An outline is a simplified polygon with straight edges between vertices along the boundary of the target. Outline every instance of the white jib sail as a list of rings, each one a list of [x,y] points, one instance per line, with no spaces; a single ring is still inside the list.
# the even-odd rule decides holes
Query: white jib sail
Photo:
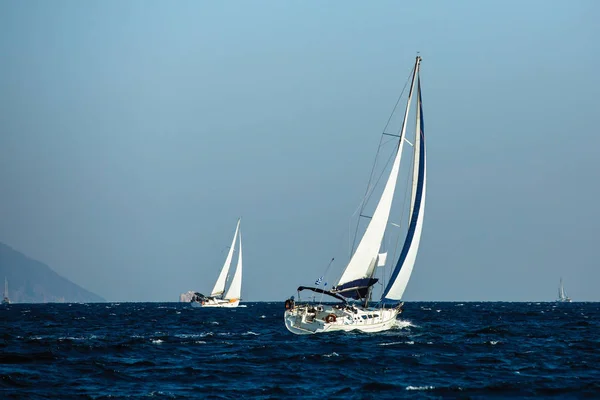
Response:
[[[219,276],[212,291],[210,296],[214,297],[223,294],[225,288],[227,276],[229,271],[232,259],[235,244],[237,237],[240,224],[240,220],[238,220],[236,228],[232,243],[230,248],[226,259]]]
[[[228,290],[224,298],[227,299],[240,299],[241,297],[242,270],[242,241],[241,230],[239,236],[239,252],[236,270]]]
[[[367,277],[369,271],[374,265],[375,260],[379,252],[388,221],[398,176],[404,141],[408,116],[414,88],[415,81],[418,71],[418,63],[414,73],[409,95],[396,156],[387,182],[376,209],[366,230],[356,250],[344,271],[338,283],[340,285],[358,279]]]
[[[421,106],[420,91],[417,92],[417,112],[416,133],[414,147],[414,163],[413,167],[416,174],[412,175],[414,180],[418,179],[418,174],[420,163],[423,163],[423,184],[415,231],[407,254],[403,264],[394,282],[385,297],[388,299],[397,300],[401,299],[405,290],[411,275],[416,259],[420,241],[424,217],[426,190],[426,163],[425,150],[423,159],[420,158],[421,138],[421,123]],[[415,203],[417,186],[413,180],[412,190],[412,194],[411,211]]]

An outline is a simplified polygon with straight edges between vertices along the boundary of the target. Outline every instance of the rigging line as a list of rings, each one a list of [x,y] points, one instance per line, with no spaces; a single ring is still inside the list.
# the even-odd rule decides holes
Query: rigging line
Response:
[[[363,202],[361,205],[360,215],[363,213],[366,202],[365,198],[366,198],[369,191],[370,185],[372,179],[376,164],[381,148],[381,144],[383,140],[383,135],[382,133],[380,140],[373,165],[371,171],[365,194],[363,197]],[[395,113],[399,103],[401,99],[416,66],[411,68],[410,72],[406,80],[403,88],[397,100],[382,132],[386,132],[392,118]],[[357,221],[354,236],[351,252],[351,254],[354,252],[360,219],[360,217]]]
[[[395,154],[393,152],[389,157],[384,166],[375,183],[371,186],[371,190],[366,199],[365,200],[365,205],[367,201],[368,202],[373,194],[374,189],[379,183],[381,179],[384,175],[386,169],[390,164],[391,161],[395,158]],[[361,213],[362,215],[362,211],[361,209]]]
[[[409,82],[415,68],[414,65],[411,69],[409,74],[406,80],[403,88],[395,104],[386,124],[383,130],[385,133],[394,114],[405,90],[408,83]]]
[[[351,255],[354,250],[356,243],[356,239],[361,216],[363,215],[364,208],[366,204],[370,199],[375,189],[383,176],[386,169],[394,158],[395,154],[393,152],[389,157],[377,179],[373,185],[369,185],[367,189],[367,193],[365,193],[365,197],[362,202],[359,217],[357,221],[352,248]]]
[[[327,267],[326,268],[325,272],[323,274],[324,278],[325,277],[327,273],[335,258],[333,257],[332,257]]]

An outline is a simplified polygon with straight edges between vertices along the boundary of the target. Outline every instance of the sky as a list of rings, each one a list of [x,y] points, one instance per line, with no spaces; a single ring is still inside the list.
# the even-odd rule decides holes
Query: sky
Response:
[[[415,268],[404,296],[406,301],[547,301],[555,299],[560,277],[574,301],[600,301],[597,237],[600,224],[600,165],[599,150],[600,54],[600,3],[592,1],[456,1],[452,2],[266,1],[30,1],[0,1],[0,241],[48,265],[61,275],[111,301],[177,301],[180,293],[190,290],[210,292],[225,258],[238,217],[242,217],[244,261],[242,296],[247,301],[282,301],[323,274],[332,256],[336,258],[325,279],[336,281],[345,265],[353,215],[363,196],[382,130],[419,52],[428,156],[428,186],[423,234]]]

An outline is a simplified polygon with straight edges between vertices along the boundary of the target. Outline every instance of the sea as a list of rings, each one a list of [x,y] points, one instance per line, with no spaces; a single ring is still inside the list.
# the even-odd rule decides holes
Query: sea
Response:
[[[600,303],[407,302],[395,328],[381,333],[342,332],[298,336],[288,332],[283,322],[284,302],[244,303],[236,309],[195,309],[184,303],[15,304],[0,306],[0,399],[300,399],[501,398],[558,398],[563,399],[600,398]]]

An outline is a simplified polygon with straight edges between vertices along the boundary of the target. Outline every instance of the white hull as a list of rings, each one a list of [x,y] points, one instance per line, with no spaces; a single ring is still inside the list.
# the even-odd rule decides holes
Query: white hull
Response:
[[[312,334],[339,331],[351,331],[355,330],[373,333],[389,330],[396,325],[396,318],[402,311],[400,306],[393,308],[370,308],[366,309],[359,307],[355,307],[354,310],[348,308],[321,305],[317,306],[304,305],[298,306],[291,310],[286,310],[284,316],[286,328],[291,332],[295,334]]]
[[[569,302],[569,303],[573,301],[569,298],[564,298],[566,299],[558,299],[557,302]]]
[[[221,308],[234,308],[239,306],[240,300],[238,299],[233,299],[229,300],[225,299],[209,299],[201,302],[195,301],[191,301],[191,306],[195,308],[220,307]]]

